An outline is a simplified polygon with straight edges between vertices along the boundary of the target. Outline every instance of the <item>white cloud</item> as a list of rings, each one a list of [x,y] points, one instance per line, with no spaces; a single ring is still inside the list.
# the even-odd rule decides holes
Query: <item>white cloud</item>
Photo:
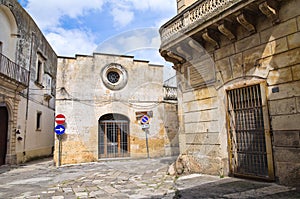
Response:
[[[134,9],[141,10],[149,10],[159,12],[174,12],[175,9],[176,11],[176,1],[174,0],[136,0],[124,0],[133,5]]]
[[[113,19],[115,23],[115,27],[123,27],[127,25],[132,21],[134,17],[134,13],[128,9],[117,8],[113,8],[111,12]]]
[[[58,26],[60,22],[61,17],[66,16],[73,18],[84,15],[86,12],[94,10],[101,10],[101,9],[105,2],[105,0],[87,0],[83,1],[77,0],[42,0],[44,1],[38,0],[28,0],[28,5],[27,3],[26,9],[31,15],[37,23],[41,29],[47,29]]]
[[[74,56],[74,54],[91,54],[96,47],[96,45],[93,41],[94,39],[92,34],[86,31],[82,31],[77,29],[67,30],[60,28],[55,32],[51,32],[45,35],[55,51],[61,56]]]
[[[105,5],[106,12],[109,13],[106,17],[113,17],[114,24],[113,24],[116,29],[124,27],[133,22],[135,17],[141,17],[143,16],[138,16],[137,11],[153,13],[170,13],[173,15],[176,11],[176,1],[172,0],[145,0],[69,0],[27,0],[26,9],[34,19],[45,35],[51,45],[58,55],[69,56],[73,56],[76,54],[89,54],[93,52],[97,46],[95,43],[96,39],[90,29],[89,24],[84,22],[81,29],[70,29],[67,27],[63,27],[62,20],[65,16],[74,19],[76,23],[79,23],[79,17],[83,17],[90,12],[102,12]],[[121,54],[139,49],[154,48],[158,49],[160,43],[160,39],[156,29],[155,28],[156,35],[150,34],[141,30],[139,34],[135,32],[130,35],[123,35],[117,38],[115,36],[112,44],[108,42],[104,42],[105,44],[97,48],[98,52],[102,52],[101,48],[106,50],[103,51],[111,51],[117,54]],[[154,15],[153,19],[158,28],[162,24],[161,20]],[[113,35],[114,30],[111,30]]]
[[[110,2],[113,8],[111,12],[112,16],[113,16],[116,27],[120,26],[123,27],[129,24],[135,18],[134,13],[137,11],[145,11],[167,13],[174,13],[176,10],[176,1],[174,0],[164,0],[162,4],[162,0],[111,0]],[[160,25],[162,24],[160,18],[159,21],[155,23]]]
[[[132,52],[137,50],[154,49],[158,49],[160,44],[160,40],[158,32],[156,28],[139,28],[141,29],[136,29],[124,32],[120,34],[114,36],[101,43],[97,48],[96,51],[105,53],[120,54],[128,54],[128,52]]]

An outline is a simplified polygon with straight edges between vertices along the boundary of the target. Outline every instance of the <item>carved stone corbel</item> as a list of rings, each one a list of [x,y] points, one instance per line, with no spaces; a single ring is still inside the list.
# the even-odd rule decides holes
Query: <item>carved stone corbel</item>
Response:
[[[170,51],[168,53],[167,51],[167,56],[171,58],[172,59],[177,61],[177,63],[184,63],[185,61],[185,59],[178,55]]]
[[[276,24],[280,22],[279,15],[279,3],[277,1],[271,0],[267,0],[259,4],[259,8],[262,13],[269,18],[272,19],[273,24]]]
[[[190,39],[188,42],[188,45],[197,52],[198,52],[199,56],[200,55],[204,54],[204,49],[199,43],[194,40]]]
[[[202,38],[209,43],[212,44],[215,49],[219,48],[219,43],[218,43],[216,34],[213,30],[209,29],[206,29],[204,33],[202,34]]]
[[[186,60],[190,60],[191,59],[191,55],[184,50],[183,50],[181,46],[178,46],[176,49],[177,52],[181,55],[183,55]]]
[[[246,12],[240,12],[237,16],[237,21],[245,28],[251,33],[255,33],[256,31],[255,25],[254,21],[255,21],[253,16]]]
[[[232,25],[229,21],[225,20],[224,19],[223,23],[218,26],[218,30],[230,40],[232,41],[236,39],[236,37],[234,29]]]
[[[180,56],[168,50],[160,50],[160,53],[162,57],[164,57],[165,60],[173,63],[174,64],[173,68],[178,71],[180,71],[181,65],[186,62],[186,60]]]

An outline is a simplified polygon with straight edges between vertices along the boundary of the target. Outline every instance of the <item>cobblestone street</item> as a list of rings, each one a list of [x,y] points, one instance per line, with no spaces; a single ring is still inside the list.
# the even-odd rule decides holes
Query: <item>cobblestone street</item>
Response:
[[[271,183],[261,182],[232,178],[195,174],[184,176],[178,178],[166,175],[167,168],[175,158],[162,158],[158,159],[124,160],[114,161],[107,161],[92,163],[58,167],[53,166],[52,160],[48,159],[14,167],[4,166],[0,167],[0,198],[6,199],[9,198],[26,198],[31,199],[36,198],[65,199],[70,198],[123,198],[184,198],[188,199],[193,198],[300,198],[299,190]]]

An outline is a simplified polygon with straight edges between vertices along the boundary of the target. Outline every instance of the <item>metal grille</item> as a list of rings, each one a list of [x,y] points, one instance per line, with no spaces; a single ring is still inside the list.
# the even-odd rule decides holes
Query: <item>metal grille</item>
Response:
[[[99,137],[99,158],[108,158],[121,157],[125,157],[129,156],[129,126],[128,121],[116,121],[118,120],[113,121],[109,120],[110,121],[101,121],[99,126],[100,130]]]
[[[228,91],[228,106],[230,138],[231,142],[231,152],[230,156],[234,174],[260,177],[264,178],[268,178],[268,162],[266,150],[265,129],[264,125],[263,110],[261,94],[260,85],[255,85]]]

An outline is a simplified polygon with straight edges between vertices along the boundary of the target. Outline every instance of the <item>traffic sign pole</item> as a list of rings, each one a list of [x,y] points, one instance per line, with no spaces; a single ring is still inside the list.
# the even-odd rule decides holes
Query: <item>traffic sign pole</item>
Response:
[[[58,142],[59,142],[58,145],[59,145],[58,148],[58,160],[57,165],[58,167],[61,166],[61,161],[62,145],[62,137],[65,132],[65,127],[62,125],[65,124],[65,116],[63,114],[59,114],[55,116],[55,121],[58,125],[55,128],[55,133],[57,134]]]
[[[147,135],[149,131],[148,129],[144,129],[146,138],[146,144],[147,152],[147,156],[148,160],[150,157],[149,152],[148,139],[148,135]]]
[[[58,136],[59,143],[58,158],[58,167],[61,166],[61,158],[62,144],[62,140],[61,142],[62,138],[62,136],[60,133]]]
[[[142,125],[142,129],[144,130],[145,134],[146,142],[147,156],[148,160],[150,157],[149,152],[148,137],[149,130],[148,130],[150,126],[149,123],[150,119],[148,115],[143,115],[140,120],[140,122]]]

